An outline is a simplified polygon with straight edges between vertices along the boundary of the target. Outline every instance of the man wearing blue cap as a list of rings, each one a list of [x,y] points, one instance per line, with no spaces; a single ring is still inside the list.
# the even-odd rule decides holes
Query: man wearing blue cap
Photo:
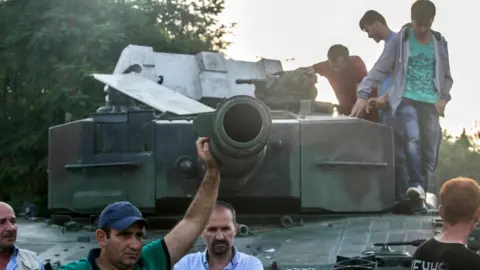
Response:
[[[102,211],[98,220],[98,228],[96,232],[96,238],[100,248],[90,250],[88,257],[79,261],[68,264],[59,269],[82,269],[89,270],[104,269],[115,270],[148,269],[165,270],[169,269],[188,252],[204,229],[213,211],[217,198],[220,181],[220,174],[209,148],[208,138],[199,138],[196,144],[198,156],[203,160],[206,170],[204,178],[195,197],[183,218],[164,238],[152,242],[145,246],[143,244],[146,223],[140,211],[130,203],[125,201],[111,204]]]

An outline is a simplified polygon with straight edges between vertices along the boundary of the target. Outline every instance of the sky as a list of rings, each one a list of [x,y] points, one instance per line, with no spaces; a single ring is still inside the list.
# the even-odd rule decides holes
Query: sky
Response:
[[[351,55],[359,55],[365,62],[367,69],[371,68],[383,50],[384,42],[376,43],[360,30],[358,22],[366,10],[373,9],[384,15],[390,28],[394,31],[398,31],[402,25],[410,21],[410,7],[414,0],[295,0],[225,0],[225,9],[221,17],[221,22],[237,24],[228,40],[234,43],[226,51],[227,56],[236,60],[257,61],[259,57],[282,60],[283,70],[289,70],[326,60],[326,53],[332,44],[342,44],[348,47]],[[480,118],[480,106],[475,106],[480,100],[480,90],[475,82],[480,75],[477,65],[480,61],[478,54],[478,36],[467,37],[470,29],[475,29],[480,23],[480,1],[472,0],[433,0],[437,9],[437,14],[432,28],[445,36],[449,44],[450,64],[454,83],[451,91],[452,99],[446,107],[445,118],[441,119],[442,127],[447,129],[450,134],[458,135],[464,127],[469,131]],[[317,99],[337,103],[333,90],[325,78],[319,77]]]

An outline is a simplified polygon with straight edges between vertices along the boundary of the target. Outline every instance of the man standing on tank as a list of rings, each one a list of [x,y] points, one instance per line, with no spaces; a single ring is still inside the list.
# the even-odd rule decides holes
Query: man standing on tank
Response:
[[[437,164],[439,143],[441,136],[441,129],[438,117],[443,114],[446,104],[451,100],[450,91],[454,82],[450,72],[448,45],[444,37],[440,33],[430,29],[436,14],[435,4],[428,0],[416,0],[411,8],[411,15],[412,25],[404,28],[388,42],[387,46],[379,59],[360,85],[357,92],[357,100],[351,115],[358,116],[366,109],[371,88],[381,83],[393,70],[392,83],[385,96],[388,101],[394,119],[402,124],[405,135],[405,145],[409,175],[409,187],[406,195],[411,199],[425,199],[425,191]]]
[[[391,30],[388,26],[384,17],[378,12],[374,10],[368,10],[359,21],[359,25],[360,29],[368,34],[368,37],[372,39],[377,43],[384,40],[384,51],[388,43],[396,33]],[[380,122],[386,125],[390,125],[390,112],[386,108],[385,103],[378,103],[378,108],[375,101],[380,97],[383,96],[390,85],[391,79],[392,74],[390,73],[385,79],[378,87],[378,97],[373,97],[369,100],[376,106],[371,106],[378,109],[378,113]]]
[[[340,44],[334,44],[328,51],[327,56],[328,60],[321,62],[306,68],[311,72],[318,74],[327,78],[334,92],[339,103],[338,114],[349,115],[356,101],[356,90],[358,85],[367,74],[366,65],[360,57],[355,55],[350,56],[348,48]],[[374,122],[378,122],[378,117],[377,110],[373,110],[364,117],[366,119]]]
[[[120,202],[112,203],[103,210],[98,219],[98,228],[96,232],[96,239],[100,247],[90,250],[88,257],[79,261],[70,263],[61,267],[60,269],[82,269],[86,270],[103,269],[116,269],[131,270],[135,269],[152,270],[168,270],[188,252],[204,229],[214,209],[217,198],[220,181],[220,174],[215,161],[210,151],[209,143],[207,138],[200,138],[196,144],[198,157],[203,160],[206,170],[205,175],[197,193],[182,219],[163,239],[156,240],[143,247],[146,223],[140,211],[129,202]]]
[[[405,199],[405,192],[408,185],[408,170],[406,166],[405,147],[404,142],[404,132],[401,124],[394,125],[393,118],[386,102],[381,102],[386,99],[386,93],[391,84],[392,74],[390,72],[385,79],[378,87],[378,97],[371,97],[368,102],[367,112],[373,108],[377,108],[380,121],[383,125],[391,126],[394,130],[394,145],[395,157],[396,199],[401,200]],[[368,10],[359,21],[359,25],[360,29],[368,34],[368,37],[378,43],[383,40],[384,42],[384,52],[388,43],[397,34],[389,28],[383,15],[374,10]]]

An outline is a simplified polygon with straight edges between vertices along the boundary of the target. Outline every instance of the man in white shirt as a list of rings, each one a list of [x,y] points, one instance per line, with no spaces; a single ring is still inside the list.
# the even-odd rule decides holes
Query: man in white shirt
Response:
[[[260,260],[257,258],[239,251],[233,243],[237,231],[237,227],[235,210],[230,204],[221,201],[217,201],[215,209],[202,235],[207,247],[204,252],[199,252],[187,255],[181,259],[178,263],[174,265],[174,270],[220,269],[235,270],[263,270],[264,268]]]

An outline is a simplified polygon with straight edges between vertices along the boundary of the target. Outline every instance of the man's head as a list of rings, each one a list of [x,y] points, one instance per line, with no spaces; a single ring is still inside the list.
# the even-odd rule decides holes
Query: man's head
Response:
[[[8,249],[11,249],[14,245],[16,241],[17,232],[16,217],[14,212],[11,206],[4,202],[0,202],[0,251]]]
[[[204,241],[207,246],[209,253],[214,256],[221,257],[226,255],[231,250],[237,230],[236,217],[235,209],[230,204],[221,201],[217,201],[215,209],[207,225],[203,234]]]
[[[411,19],[414,33],[417,37],[421,38],[425,38],[429,33],[436,14],[436,7],[431,1],[427,0],[417,0],[411,7]]]
[[[349,60],[349,49],[344,46],[340,44],[336,44],[336,45],[331,46],[327,54],[329,66],[336,72],[342,71],[343,70],[347,67]]]
[[[385,18],[378,12],[374,10],[368,10],[363,16],[360,20],[359,25],[360,29],[368,34],[368,37],[374,39],[378,44],[382,40],[386,39],[389,31],[387,25]]]
[[[130,203],[125,201],[120,201],[109,205],[102,211],[98,219],[98,228],[96,232],[96,239],[102,251],[101,256],[105,258],[110,264],[124,267],[127,266],[132,266],[136,264],[140,258],[145,232],[145,227],[146,223],[142,216],[141,212],[134,206]]]
[[[472,230],[480,218],[480,187],[477,182],[469,178],[460,177],[460,178],[451,179],[443,184],[440,193],[440,200],[439,213],[444,222],[448,225],[451,226],[462,223],[472,225]]]

